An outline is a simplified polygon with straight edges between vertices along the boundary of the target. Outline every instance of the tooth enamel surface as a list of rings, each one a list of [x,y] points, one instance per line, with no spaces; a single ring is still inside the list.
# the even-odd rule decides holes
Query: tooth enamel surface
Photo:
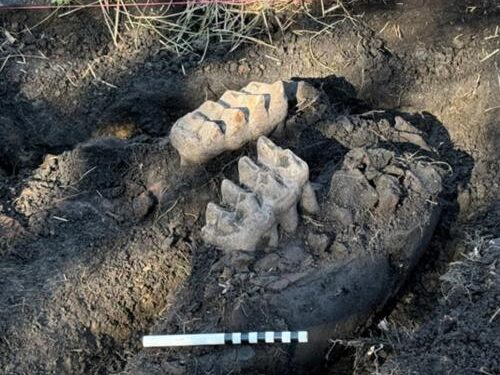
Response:
[[[205,242],[219,247],[225,250],[239,250],[254,251],[259,244],[274,246],[278,245],[279,238],[277,226],[287,232],[291,233],[295,231],[299,221],[297,209],[297,203],[301,202],[303,208],[311,212],[318,210],[314,191],[308,180],[309,169],[306,163],[290,151],[282,149],[265,137],[259,137],[257,151],[257,163],[245,156],[239,159],[238,164],[239,182],[243,188],[227,179],[222,181],[221,186],[222,202],[226,208],[221,207],[213,203],[208,204],[206,214],[206,224],[202,230],[202,235]]]
[[[275,215],[280,215],[284,212],[289,210],[291,206],[297,203],[299,193],[297,184],[287,184],[282,181],[278,175],[271,170],[257,165],[247,157],[242,157],[239,162],[238,167],[240,179],[240,183],[256,193],[260,200],[264,202],[271,207]]]
[[[269,121],[273,123],[280,123],[285,119],[288,108],[284,84],[281,80],[271,84],[252,82],[242,89],[241,91],[246,93],[263,95],[269,115]]]
[[[276,172],[281,177],[297,184],[301,188],[309,180],[309,169],[307,164],[303,160],[299,158],[291,151],[282,149],[276,145],[266,137],[260,137],[257,143],[258,161],[262,164]]]
[[[226,91],[218,101],[206,101],[196,110],[180,118],[173,126],[170,133],[170,139],[171,143],[181,156],[181,164],[186,165],[201,164],[222,153],[227,150],[235,150],[240,148],[246,143],[268,134],[284,123],[288,109],[288,104],[283,81],[278,81],[272,84],[252,82],[240,91]]]
[[[253,193],[246,193],[239,195],[235,204],[228,210],[224,209],[217,205],[212,203],[207,206],[206,219],[206,224],[202,229],[202,237],[206,242],[217,246],[227,250],[240,250],[253,251],[263,236],[271,230],[275,220],[272,212],[269,207],[261,206]]]

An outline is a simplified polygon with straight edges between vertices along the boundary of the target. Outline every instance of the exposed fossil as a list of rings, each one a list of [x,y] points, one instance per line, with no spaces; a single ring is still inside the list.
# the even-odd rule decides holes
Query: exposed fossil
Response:
[[[227,250],[254,250],[258,244],[263,238],[267,237],[270,245],[276,245],[277,239],[277,231],[274,214],[269,206],[261,204],[254,193],[248,192],[233,183],[229,180],[223,180],[221,188],[223,204],[230,208],[226,209],[213,203],[208,203],[206,211],[206,224],[202,229],[202,234],[205,241],[212,244],[219,246]]]
[[[199,164],[205,162],[227,150],[235,150],[241,147],[246,143],[257,138],[262,135],[268,135],[275,129],[283,124],[287,114],[288,104],[283,80],[271,84],[252,82],[239,91],[226,91],[218,101],[206,101],[196,110],[180,118],[173,126],[170,133],[170,141],[180,154],[182,165]]]
[[[262,136],[257,141],[257,163],[246,157],[241,157],[238,163],[239,183],[251,191],[246,190],[225,179],[221,184],[222,202],[227,208],[223,208],[213,203],[208,204],[206,212],[206,224],[202,230],[203,239],[207,242],[227,250],[242,250],[253,251],[262,240],[266,240],[269,245],[276,246],[278,239],[278,225],[287,232],[292,232],[296,230],[298,223],[297,203],[300,201],[305,211],[313,213],[319,210],[314,191],[309,182],[309,169],[306,163],[289,150],[285,150],[276,145],[266,137]]]

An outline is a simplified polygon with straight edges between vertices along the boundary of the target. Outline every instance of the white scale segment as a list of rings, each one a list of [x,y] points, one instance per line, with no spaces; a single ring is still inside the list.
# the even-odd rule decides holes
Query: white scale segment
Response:
[[[278,343],[286,344],[297,343],[308,343],[308,331],[266,331],[264,332],[253,332],[243,333],[239,332],[227,333],[182,334],[166,335],[152,335],[144,336],[142,340],[143,347],[170,347],[193,346],[219,345],[234,344],[232,345],[251,344],[258,344],[263,343],[267,344]]]

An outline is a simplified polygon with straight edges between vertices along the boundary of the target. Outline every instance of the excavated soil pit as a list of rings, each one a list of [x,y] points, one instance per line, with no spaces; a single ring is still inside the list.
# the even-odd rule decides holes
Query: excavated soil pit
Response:
[[[287,33],[276,37],[276,50],[251,45],[229,55],[216,46],[201,65],[196,57],[179,58],[160,50],[149,35],[134,36],[122,49],[113,47],[98,14],[82,13],[49,22],[27,34],[21,30],[44,17],[13,12],[1,15],[2,25],[16,40],[2,45],[0,145],[0,373],[136,374],[317,373],[462,373],[499,371],[494,333],[498,328],[498,289],[493,251],[476,238],[498,235],[498,114],[497,55],[478,62],[497,47],[500,38],[493,37],[499,17],[496,4],[484,1],[472,11],[468,1],[436,1],[425,8],[417,1],[406,4],[365,4],[356,10],[365,13],[362,24],[341,23],[332,34],[319,35],[311,44],[308,34]],[[288,148],[308,163],[321,211],[313,216],[300,212],[298,229],[292,236],[281,232],[278,247],[260,247],[254,252],[226,252],[205,244],[201,236],[207,202],[220,202],[220,182],[225,178],[238,181],[237,160],[242,156],[255,157],[255,142],[222,155],[199,167],[181,168],[179,157],[166,138],[174,121],[208,99],[216,99],[227,89],[239,89],[251,81],[271,82],[289,78],[310,82],[321,95],[303,107],[291,103],[284,135],[270,137],[279,147]],[[311,341],[308,345],[227,347],[188,349],[142,349],[140,340],[143,333],[266,330],[308,329]],[[457,272],[453,260],[463,261],[461,254],[468,256]]]
[[[345,117],[334,112],[326,94],[311,88],[307,110],[292,102],[282,136],[271,137],[275,143],[292,150],[311,165],[311,181],[318,196],[320,211],[313,215],[301,214],[299,227],[293,235],[280,232],[278,247],[261,246],[254,252],[230,251],[225,253],[204,245],[200,234],[207,202],[217,200],[221,178],[236,176],[236,161],[241,155],[254,153],[254,142],[240,151],[224,154],[200,167],[180,167],[179,157],[166,138],[137,137],[129,141],[106,137],[79,144],[74,150],[47,156],[41,166],[25,181],[13,207],[27,218],[29,231],[16,237],[23,256],[32,260],[21,272],[11,265],[19,259],[4,262],[4,298],[19,302],[17,317],[5,327],[8,343],[30,354],[31,360],[14,355],[7,360],[15,371],[47,368],[72,372],[89,372],[98,360],[120,367],[121,353],[138,349],[137,334],[145,330],[159,313],[164,318],[151,329],[156,332],[184,332],[187,326],[192,332],[308,329],[311,343],[303,347],[251,348],[173,352],[144,349],[127,367],[129,372],[193,373],[197,365],[204,371],[227,373],[235,370],[280,373],[286,369],[304,372],[320,367],[331,337],[345,336],[366,326],[398,290],[430,241],[442,208],[441,192],[451,176],[450,166],[435,154],[433,142],[441,147],[449,142],[436,124],[426,132],[424,122],[412,124],[399,115],[377,112]],[[29,323],[34,319],[46,322],[34,327]],[[449,146],[449,158],[460,153]],[[193,355],[193,361],[178,358]]]

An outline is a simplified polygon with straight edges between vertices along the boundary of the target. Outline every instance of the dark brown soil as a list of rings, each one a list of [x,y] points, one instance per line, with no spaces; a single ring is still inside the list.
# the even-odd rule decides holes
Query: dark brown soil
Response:
[[[28,32],[22,31],[48,15],[17,12],[0,13],[0,30],[9,32],[16,41],[0,40],[0,374],[69,373],[73,374],[208,372],[234,361],[231,353],[217,357],[211,351],[141,351],[140,338],[146,332],[258,328],[264,320],[272,329],[285,329],[295,322],[335,321],[335,303],[326,302],[335,288],[309,296],[308,307],[326,306],[324,311],[306,318],[297,311],[287,315],[286,304],[308,294],[291,285],[265,312],[255,308],[252,317],[229,318],[226,312],[240,302],[271,300],[264,286],[251,291],[246,283],[228,288],[227,280],[236,280],[245,260],[228,261],[219,250],[202,246],[199,234],[207,201],[217,201],[221,177],[234,178],[237,156],[254,152],[252,147],[219,158],[200,169],[181,170],[177,154],[165,138],[173,121],[208,98],[214,99],[227,89],[238,89],[251,80],[306,79],[328,96],[328,114],[313,113],[293,120],[309,129],[283,142],[309,163],[313,178],[328,194],[331,175],[340,168],[348,149],[367,145],[377,123],[384,120],[393,126],[398,115],[418,127],[435,152],[428,156],[441,163],[445,190],[439,195],[440,218],[428,247],[402,291],[393,296],[408,273],[389,271],[371,259],[367,266],[360,255],[370,246],[369,235],[384,225],[361,217],[365,239],[357,249],[346,239],[354,233],[339,234],[340,224],[323,230],[321,219],[303,224],[296,240],[308,244],[294,255],[305,257],[297,265],[274,259],[288,272],[308,271],[345,261],[331,254],[344,250],[359,263],[354,268],[369,270],[355,296],[369,296],[368,283],[382,284],[385,276],[392,276],[371,307],[355,324],[357,330],[326,331],[335,344],[319,370],[335,374],[372,373],[463,374],[500,372],[498,358],[498,279],[495,269],[498,250],[481,239],[500,236],[499,167],[500,53],[484,58],[500,47],[500,37],[494,34],[500,20],[500,9],[495,1],[412,1],[402,3],[373,1],[358,3],[352,12],[357,22],[348,20],[311,40],[309,33],[274,34],[276,49],[250,45],[228,55],[222,47],[215,45],[200,65],[200,56],[177,57],[161,49],[151,33],[124,34],[126,41],[115,48],[98,13],[82,12],[61,18],[52,18]],[[263,357],[258,350],[259,371],[293,373],[301,367],[290,366],[289,354],[274,350]],[[365,130],[347,139],[330,130],[343,114],[353,122],[365,122]],[[374,145],[402,154],[411,150],[378,141]],[[305,19],[295,30],[323,28]],[[333,253],[323,251],[324,235],[332,246],[341,238]],[[241,363],[254,359],[249,349],[243,349]],[[427,206],[414,220],[423,220],[430,212]],[[416,259],[405,260],[410,270],[421,252],[415,250]],[[353,282],[352,275],[344,275],[346,285]],[[191,367],[199,357],[203,366]]]

